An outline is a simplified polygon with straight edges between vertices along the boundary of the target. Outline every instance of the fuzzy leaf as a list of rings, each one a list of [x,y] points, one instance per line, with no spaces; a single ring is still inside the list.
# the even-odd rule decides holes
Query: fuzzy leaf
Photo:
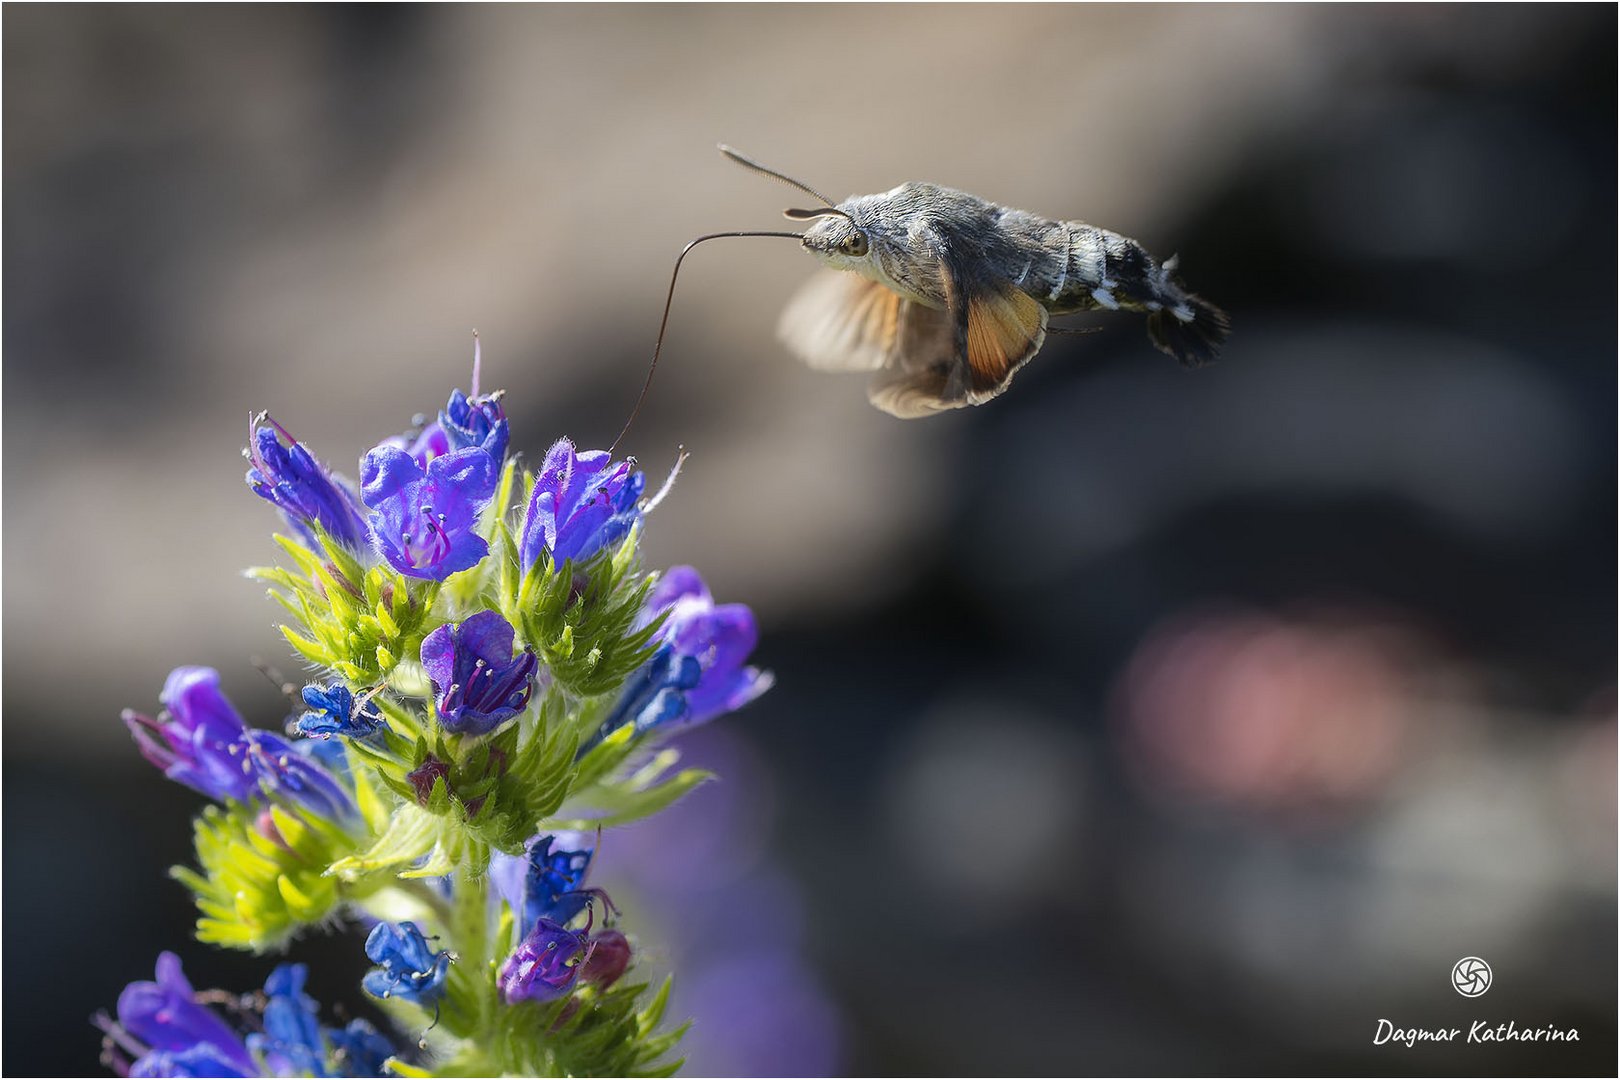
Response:
[[[664,810],[702,783],[714,777],[714,773],[699,769],[688,769],[653,787],[639,791],[616,785],[599,785],[578,795],[577,801],[591,807],[596,812],[587,816],[549,820],[544,827],[553,830],[586,831],[593,829],[628,824]]]
[[[432,816],[411,805],[405,805],[396,809],[387,831],[363,854],[346,856],[332,863],[326,872],[349,881],[409,864],[428,855],[439,839],[439,824]]]

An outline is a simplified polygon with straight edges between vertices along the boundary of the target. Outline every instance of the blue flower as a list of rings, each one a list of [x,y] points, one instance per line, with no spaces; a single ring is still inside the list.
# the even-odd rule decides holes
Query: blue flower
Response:
[[[588,940],[586,932],[569,930],[558,922],[542,918],[525,935],[500,969],[498,983],[503,999],[509,1003],[551,1000],[568,993],[577,978]]]
[[[244,722],[220,690],[218,672],[205,667],[180,667],[170,673],[160,699],[166,710],[157,721],[127,709],[122,716],[143,755],[170,778],[217,800],[250,801],[258,788],[246,762],[247,731]]]
[[[457,450],[431,460],[424,469],[410,454],[395,447],[381,446],[369,452],[362,463],[362,499],[371,510],[369,525],[373,547],[397,570],[406,576],[439,581],[475,565],[488,553],[487,542],[474,531],[478,516],[493,495],[498,481],[498,467],[488,453],[475,447]]]
[[[303,742],[292,743],[269,731],[255,729],[248,732],[246,757],[263,793],[280,804],[300,809],[337,823],[350,823],[358,820],[358,808],[342,781],[319,760],[314,745]]]
[[[679,654],[673,644],[666,642],[659,646],[653,657],[626,681],[619,700],[594,737],[580,749],[582,753],[628,722],[633,722],[638,734],[681,720],[688,715],[689,709],[685,694],[699,685],[703,673],[700,661],[695,657]]]
[[[335,1074],[344,1077],[380,1077],[388,1074],[385,1070],[385,1062],[398,1052],[392,1043],[366,1020],[352,1020],[345,1028],[324,1028],[324,1033],[331,1051]]]
[[[522,937],[543,917],[565,925],[589,905],[593,897],[606,896],[600,890],[583,888],[583,882],[594,851],[577,832],[532,837],[523,856],[512,856],[498,852],[492,853],[489,873],[496,895],[510,906],[517,920],[517,936]]]
[[[439,414],[438,425],[446,438],[450,450],[472,447],[482,448],[499,464],[504,458],[509,438],[509,426],[498,393],[467,398],[459,389],[452,392],[446,407]]]
[[[594,891],[583,890],[583,882],[593,855],[591,847],[574,850],[553,849],[558,837],[547,835],[534,840],[528,852],[521,920],[518,934],[524,935],[544,917],[565,925],[590,903]]]
[[[248,456],[254,465],[245,476],[250,490],[278,507],[287,521],[312,545],[316,544],[315,526],[346,547],[357,551],[363,547],[366,530],[353,494],[293,438],[272,419],[265,417],[266,424],[253,428]],[[281,445],[283,436],[289,445]]]
[[[117,1006],[118,1025],[108,1033],[128,1049],[140,1051],[141,1055],[129,1068],[130,1076],[258,1076],[261,1072],[239,1035],[210,1009],[201,1004],[183,973],[178,956],[164,951],[156,963],[156,982],[139,981],[129,984],[120,995]]]
[[[326,1050],[319,1022],[317,1003],[303,991],[307,976],[307,966],[302,964],[283,964],[275,968],[264,987],[267,999],[263,1014],[264,1033],[249,1036],[248,1045],[264,1062],[269,1071],[278,1076],[326,1076]]]
[[[571,921],[599,891],[583,889],[583,881],[594,852],[583,833],[565,832],[533,837],[526,844],[524,854],[515,856],[496,851],[491,853],[489,869],[493,898],[507,902],[517,920],[516,935],[521,938],[542,916],[564,924]]]
[[[432,951],[424,935],[413,922],[405,921],[398,924],[383,922],[375,926],[366,940],[365,951],[369,959],[380,966],[365,975],[361,984],[367,992],[378,998],[397,998],[425,1006],[432,1004],[445,994],[449,961],[448,950]]]
[[[628,462],[613,463],[607,451],[576,452],[572,442],[564,438],[552,446],[543,463],[528,506],[520,541],[520,560],[525,573],[548,551],[555,565],[568,561],[582,562],[623,540],[640,518],[639,500],[646,478]]]
[[[509,425],[500,402],[501,392],[469,398],[458,389],[452,392],[445,407],[435,420],[428,422],[420,415],[415,418],[416,427],[410,432],[384,440],[381,446],[396,448],[410,454],[423,469],[435,458],[456,450],[472,447],[484,448],[498,465],[503,462],[509,439]]]
[[[296,724],[297,731],[304,736],[330,736],[335,734],[359,739],[372,735],[385,726],[379,711],[369,700],[356,713],[352,693],[343,683],[334,683],[329,688],[310,684],[302,689],[301,696],[310,709],[302,714]]]
[[[528,703],[539,661],[529,649],[514,656],[515,630],[498,613],[484,610],[455,625],[445,623],[422,640],[420,659],[433,685],[440,725],[454,734],[483,735],[522,711]]]

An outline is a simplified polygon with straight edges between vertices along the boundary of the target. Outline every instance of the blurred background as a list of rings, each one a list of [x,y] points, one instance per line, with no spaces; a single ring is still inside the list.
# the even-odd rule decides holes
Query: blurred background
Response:
[[[787,241],[706,244],[686,262],[657,383],[625,447],[660,477],[682,443],[694,455],[646,534],[650,565],[698,564],[721,599],[754,606],[776,690],[685,743],[726,775],[658,823],[610,837],[598,867],[654,962],[679,969],[675,1014],[694,1016],[689,1072],[703,1074],[1583,1073],[1613,1068],[1616,1012],[1616,9],[1604,6],[138,7],[11,5],[4,18],[4,1071],[94,1073],[99,1046],[88,1017],[173,947],[200,986],[257,987],[270,964],[190,944],[191,903],[163,869],[188,859],[194,796],[152,773],[117,720],[124,705],[150,710],[172,665],[209,663],[254,723],[278,726],[287,707],[252,659],[297,672],[273,628],[278,612],[238,571],[273,558],[274,513],[242,486],[247,414],[264,407],[340,471],[469,379],[471,328],[483,334],[485,386],[506,386],[515,446],[537,456],[559,434],[606,446],[640,389],[675,253],[703,231],[775,227],[798,196],[720,159],[723,140],[838,197],[925,179],[1135,236],[1233,315],[1225,361],[1188,373],[1150,347],[1139,316],[1083,316],[1098,333],[1054,338],[1004,397],[985,407],[903,424],[867,406],[862,381],[803,370],[773,338],[776,317],[813,262]],[[1433,1028],[1479,1018],[1580,1029],[1573,1045],[1373,1047],[1378,1019]],[[360,1008],[358,937],[300,943],[317,997]],[[1491,962],[1496,986],[1476,1002],[1452,992],[1450,965],[1471,954]]]

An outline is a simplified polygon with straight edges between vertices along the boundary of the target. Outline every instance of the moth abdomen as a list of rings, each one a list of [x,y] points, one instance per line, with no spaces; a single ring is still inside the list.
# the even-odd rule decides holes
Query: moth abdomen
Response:
[[[1184,289],[1176,275],[1177,261],[1174,257],[1160,263],[1134,239],[1079,222],[1069,222],[1068,276],[1064,288],[1049,302],[1043,301],[1053,315],[1100,309],[1147,313],[1149,337],[1156,346],[1186,366],[1197,366],[1215,359],[1229,332],[1229,319],[1221,309]]]

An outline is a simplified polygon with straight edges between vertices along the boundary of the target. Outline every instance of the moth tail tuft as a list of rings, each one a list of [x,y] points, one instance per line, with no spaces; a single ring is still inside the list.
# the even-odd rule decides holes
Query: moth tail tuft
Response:
[[[1150,339],[1157,348],[1173,357],[1184,367],[1198,367],[1217,359],[1220,349],[1230,334],[1230,320],[1223,310],[1195,295],[1183,293],[1175,304],[1154,312],[1148,317],[1147,326]]]

